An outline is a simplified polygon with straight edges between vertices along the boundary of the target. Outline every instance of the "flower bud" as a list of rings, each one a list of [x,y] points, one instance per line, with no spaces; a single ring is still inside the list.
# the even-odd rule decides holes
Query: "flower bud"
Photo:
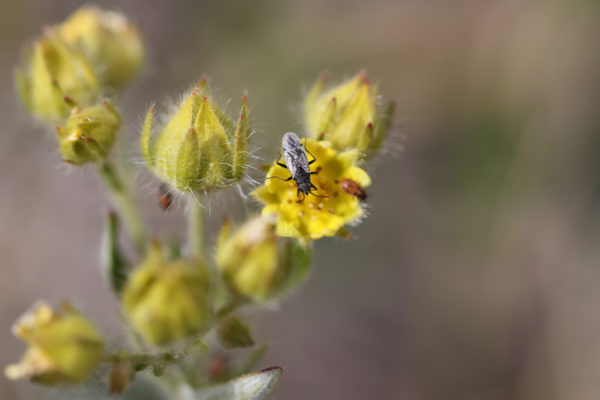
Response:
[[[60,123],[68,116],[72,106],[71,101],[84,107],[95,103],[99,95],[99,84],[95,74],[81,52],[71,47],[53,29],[47,29],[46,34],[34,43],[31,49],[26,52],[24,66],[16,71],[17,87],[20,97],[29,111],[36,116],[50,123]]]
[[[279,239],[275,233],[276,221],[274,216],[267,215],[257,217],[247,222],[235,232],[231,232],[228,223],[224,226],[217,245],[216,261],[226,283],[232,292],[238,296],[256,301],[263,301],[268,299],[280,289],[285,282],[289,272],[288,266],[283,263],[279,254]]]
[[[29,346],[20,363],[7,366],[4,374],[10,379],[30,378],[35,381],[48,384],[64,382],[81,382],[87,380],[101,360],[104,347],[102,339],[96,328],[83,316],[66,305],[62,313],[55,312],[48,304],[42,302],[35,305],[33,309],[24,314],[13,326],[13,333],[19,338],[25,341]]]
[[[71,110],[71,114],[64,125],[57,128],[59,145],[61,155],[64,161],[72,164],[79,165],[89,162],[105,159],[113,145],[115,139],[115,135],[120,125],[120,117],[117,111],[106,101],[101,104],[83,108],[75,107]]]
[[[374,155],[380,147],[389,128],[393,111],[393,104],[383,111],[379,101],[377,91],[377,86],[370,83],[365,73],[361,73],[346,82],[324,92],[326,77],[322,77],[314,86],[307,96],[304,106],[305,124],[309,136],[317,140],[328,140],[336,150],[358,149],[363,157]]]
[[[125,311],[136,330],[149,342],[155,345],[164,345],[185,337],[203,332],[211,319],[211,309],[209,287],[209,274],[204,265],[194,262],[188,262],[181,259],[170,261],[166,261],[158,244],[154,244],[150,249],[145,261],[131,275],[123,291],[122,303]]]
[[[246,96],[242,97],[241,111],[237,124],[227,117],[210,99],[208,86],[204,78],[183,102],[176,113],[162,130],[155,143],[152,137],[153,108],[149,110],[146,116],[141,138],[141,148],[149,167],[161,178],[182,192],[203,191],[225,186],[240,180],[243,176],[246,163],[246,146],[250,128]]]
[[[104,85],[116,88],[122,87],[138,72],[144,59],[144,45],[140,34],[137,28],[121,14],[113,11],[104,11],[92,5],[84,5],[76,11],[64,22],[58,26],[59,32],[66,42],[80,49],[96,72]]]

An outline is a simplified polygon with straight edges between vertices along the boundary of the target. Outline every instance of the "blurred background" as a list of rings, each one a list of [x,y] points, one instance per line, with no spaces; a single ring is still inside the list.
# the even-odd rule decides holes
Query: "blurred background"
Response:
[[[256,338],[271,345],[261,366],[281,365],[286,369],[272,398],[286,400],[317,399],[598,399],[600,395],[600,103],[600,3],[592,0],[488,1],[473,0],[321,1],[127,1],[99,1],[100,6],[121,10],[141,27],[148,47],[148,62],[142,74],[123,96],[125,157],[134,164],[140,160],[136,142],[145,108],[154,101],[177,96],[204,74],[210,77],[219,98],[237,108],[239,96],[247,89],[256,134],[252,137],[256,155],[270,161],[277,151],[283,131],[301,131],[300,106],[303,94],[324,70],[337,82],[364,68],[380,85],[384,99],[397,101],[396,123],[382,156],[367,168],[375,181],[370,190],[370,217],[353,230],[357,240],[328,239],[319,241],[309,282],[275,309],[255,315]],[[107,201],[92,170],[69,168],[61,163],[51,134],[31,121],[16,98],[12,74],[23,44],[36,36],[44,25],[60,22],[83,2],[76,1],[25,0],[18,2],[3,1],[0,17],[0,120],[3,124],[0,151],[0,366],[18,360],[25,347],[9,333],[11,323],[39,297],[57,303],[67,297],[102,325],[107,337],[118,337],[118,307],[99,272],[96,258]],[[165,215],[155,202],[156,183],[141,172],[137,178],[145,215],[155,236],[181,235],[185,229],[182,204]],[[258,209],[231,190],[213,201],[208,237],[213,240],[223,215]],[[26,382],[10,382],[0,375],[0,399],[39,399],[47,392]]]

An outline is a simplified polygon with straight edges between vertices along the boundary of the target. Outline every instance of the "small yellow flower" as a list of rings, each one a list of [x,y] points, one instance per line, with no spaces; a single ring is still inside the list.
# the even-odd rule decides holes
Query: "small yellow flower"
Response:
[[[13,334],[30,345],[19,364],[8,365],[5,369],[5,375],[10,379],[30,378],[40,383],[79,382],[85,381],[91,374],[100,361],[103,353],[104,345],[101,337],[96,328],[83,316],[68,306],[64,308],[63,313],[57,313],[46,303],[42,302],[35,305],[33,309],[24,314],[13,326]]]
[[[296,184],[293,180],[286,182],[275,178],[266,180],[265,185],[252,192],[253,196],[263,202],[265,206],[262,211],[263,215],[278,214],[278,220],[276,230],[277,234],[281,236],[301,238],[305,240],[335,235],[345,224],[356,222],[365,214],[357,197],[347,193],[340,188],[340,180],[349,178],[362,187],[370,186],[371,180],[364,170],[354,165],[358,159],[360,153],[355,149],[339,153],[327,142],[307,139],[305,143],[306,148],[315,156],[316,162],[311,165],[312,171],[320,171],[316,174],[311,175],[311,181],[318,189],[315,194],[328,197],[319,197],[312,195],[307,195],[303,201],[297,194]],[[290,175],[288,170],[274,163],[268,172],[267,177],[276,176],[286,178]]]

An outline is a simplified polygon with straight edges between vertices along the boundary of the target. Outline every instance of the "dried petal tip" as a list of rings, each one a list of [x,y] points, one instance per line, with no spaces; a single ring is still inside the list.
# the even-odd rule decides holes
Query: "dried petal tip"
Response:
[[[383,110],[378,100],[377,85],[372,85],[366,73],[362,72],[351,79],[324,92],[324,79],[319,79],[307,97],[304,105],[305,125],[309,136],[315,139],[330,141],[336,150],[358,149],[362,158],[375,155],[379,149],[389,128],[391,119],[391,112],[389,108]]]
[[[29,346],[19,364],[8,365],[5,369],[5,375],[12,380],[24,378],[29,378],[40,383],[49,384],[69,382],[74,383],[87,380],[100,361],[103,353],[104,345],[101,337],[96,328],[82,315],[69,306],[63,308],[62,312],[56,312],[46,303],[40,302],[18,320],[13,327],[13,334],[27,343]]]

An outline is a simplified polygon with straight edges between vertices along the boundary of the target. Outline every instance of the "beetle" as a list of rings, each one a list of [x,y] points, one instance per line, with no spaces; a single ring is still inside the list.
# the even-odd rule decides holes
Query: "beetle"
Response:
[[[327,196],[320,196],[312,192],[312,189],[319,190],[311,181],[310,176],[318,173],[320,169],[310,172],[310,165],[316,161],[316,157],[304,146],[297,135],[293,132],[288,132],[283,136],[282,143],[282,147],[285,164],[278,161],[276,163],[280,166],[289,169],[291,176],[286,179],[276,176],[269,177],[266,179],[277,178],[286,181],[294,180],[297,185],[297,195],[303,194],[302,199],[303,201],[306,195],[311,194],[317,197],[329,197]],[[314,158],[308,161],[307,153]]]
[[[367,194],[364,188],[357,183],[357,182],[353,180],[348,178],[344,178],[339,181],[340,182],[336,181],[336,183],[339,183],[341,189],[348,194],[353,196],[357,198],[362,201],[367,200]]]
[[[172,205],[173,199],[172,193],[170,191],[167,185],[163,183],[162,182],[159,186],[158,191],[158,200],[160,207],[164,210],[162,211],[167,211],[170,207]]]

